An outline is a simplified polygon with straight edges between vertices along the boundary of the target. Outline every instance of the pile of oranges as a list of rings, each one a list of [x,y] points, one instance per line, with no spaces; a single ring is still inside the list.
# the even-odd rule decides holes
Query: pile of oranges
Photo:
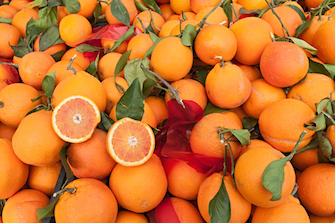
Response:
[[[335,0],[307,0],[303,1],[269,0],[83,0],[59,1],[5,0],[0,7],[0,223],[18,222],[118,222],[158,223],[249,222],[255,223],[274,222],[335,222],[335,104],[332,95],[335,90]],[[177,111],[187,114],[183,119],[178,119]]]

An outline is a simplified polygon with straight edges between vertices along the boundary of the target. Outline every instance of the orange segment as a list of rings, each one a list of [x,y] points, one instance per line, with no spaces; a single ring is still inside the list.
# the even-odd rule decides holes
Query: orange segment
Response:
[[[112,125],[108,132],[107,137],[108,152],[113,158],[116,162],[122,165],[127,166],[138,166],[144,163],[152,156],[155,146],[155,137],[153,132],[151,128],[148,124],[126,117],[119,120]]]
[[[65,99],[54,109],[52,117],[52,124],[55,131],[59,137],[68,142],[73,143],[77,143],[85,141],[89,139],[92,135],[95,129],[100,121],[100,112],[95,103],[91,100],[85,97],[77,95],[78,96],[72,96]]]

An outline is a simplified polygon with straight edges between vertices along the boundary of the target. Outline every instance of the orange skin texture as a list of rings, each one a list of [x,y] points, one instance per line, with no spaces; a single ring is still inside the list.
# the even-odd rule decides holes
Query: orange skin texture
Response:
[[[233,222],[240,223],[246,222],[250,215],[252,206],[251,203],[246,200],[237,189],[234,185],[231,175],[225,175],[224,178],[224,183],[229,197],[231,208],[231,217],[229,222]],[[200,187],[199,192],[197,199],[198,207],[201,214],[203,218],[206,222],[210,222],[209,209],[209,204],[211,199],[213,199],[216,194],[219,190],[221,185],[223,175],[221,171],[220,173],[214,173],[208,177],[204,180]]]
[[[15,17],[13,16],[18,12],[18,8],[17,10],[14,6],[8,5],[1,5],[0,8],[0,17],[11,18]]]
[[[323,24],[328,20],[328,16],[324,15],[321,15],[321,19],[319,16],[315,16],[312,20],[309,27],[304,31],[303,31],[299,37],[304,40],[311,45],[313,45],[313,39],[315,34],[319,27]]]
[[[116,83],[122,87],[125,92],[128,88],[129,87],[127,81],[122,77],[116,77],[114,81],[114,77],[110,77],[105,79],[101,82],[105,90],[107,102],[106,103],[106,108],[105,110],[107,114],[109,114],[114,106],[115,106],[120,99],[123,95],[123,92],[121,88],[117,87]]]
[[[238,3],[242,5],[246,10],[251,11],[249,10],[260,9],[264,9],[268,7],[268,5],[265,0],[256,0],[252,1],[248,0],[238,0]],[[270,3],[271,3],[271,0],[267,1]]]
[[[176,19],[174,20],[170,20],[165,22],[162,26],[161,30],[158,35],[160,37],[165,37],[169,36],[171,32],[174,28],[180,24],[180,21]]]
[[[120,210],[118,213],[117,218],[115,223],[133,222],[136,223],[149,223],[149,221],[145,215],[143,214],[136,213],[125,210]]]
[[[216,24],[223,23],[223,27],[224,26],[228,27],[228,20],[227,16],[224,11],[223,8],[219,7],[218,7],[208,16],[205,22],[208,23],[204,25],[204,27],[208,25],[209,24]],[[209,6],[202,9],[198,12],[195,18],[195,20],[199,21],[199,22],[214,8],[213,6]]]
[[[285,157],[283,153],[273,148],[266,146],[259,146],[261,147],[256,147],[249,150],[240,156],[236,163],[235,168],[235,175],[236,186],[238,190],[243,196],[247,200],[254,205],[261,207],[268,208],[274,207],[284,202],[290,195],[295,185],[295,178],[296,180],[295,172],[291,163],[287,162],[284,167],[284,179],[281,196],[281,199],[275,201],[271,201],[272,193],[265,188],[262,183],[262,176],[265,169],[272,161],[280,159]]]
[[[61,59],[61,61],[66,60],[64,61],[68,61],[72,59],[74,55],[76,55],[75,59],[73,61],[77,63],[83,70],[86,70],[90,64],[91,63],[89,59],[85,57],[84,58],[84,53],[81,53],[75,50],[75,48],[70,48],[64,53]]]
[[[72,69],[68,70],[67,68],[70,62],[71,61],[62,60],[60,61],[58,61],[54,64],[48,69],[47,73],[52,73],[50,72],[55,71],[55,85],[58,85],[59,82],[66,78],[70,75],[73,74],[73,70]],[[75,69],[77,71],[75,72],[83,71],[83,68],[75,62],[73,61],[71,65],[71,67]]]
[[[149,34],[140,33],[132,38],[128,43],[127,47],[127,51],[130,50],[132,50],[128,59],[131,60],[131,59],[140,58],[138,59],[144,58],[146,53],[153,45],[154,44]]]
[[[246,77],[241,69],[236,65],[232,64],[226,61],[222,67],[220,63],[215,65],[213,69],[208,73],[205,84],[205,88],[209,99],[212,103],[218,107],[223,108],[235,108],[243,104],[247,100],[251,93],[251,84],[250,80]]]
[[[9,140],[12,140],[12,138],[15,132],[16,128],[13,128],[6,125],[0,122],[0,138],[5,138]]]
[[[199,223],[203,223],[203,220],[198,210],[193,204],[186,200],[176,197],[170,197],[170,200],[174,210],[180,222],[186,222]]]
[[[4,138],[0,138],[0,146],[1,150],[0,157],[0,167],[2,171],[0,173],[1,180],[0,185],[0,199],[6,199],[12,196],[24,186],[28,178],[29,170],[29,166],[21,161],[15,154],[13,150],[11,141]]]
[[[115,68],[119,60],[122,55],[121,53],[113,52],[109,53],[108,53],[101,57],[101,58],[98,63],[98,71],[97,73],[101,81],[105,80],[106,78],[113,77],[114,79],[115,73]],[[118,75],[119,75],[123,76],[125,72],[121,71]]]
[[[145,99],[145,101],[153,110],[156,116],[157,121],[157,125],[161,125],[163,122],[163,121],[167,119],[169,114],[168,113],[168,109],[164,99],[160,97],[153,96],[149,96],[149,97]]]
[[[297,83],[305,77],[307,73],[309,65],[308,57],[301,48],[294,44],[289,42],[273,42],[267,46],[263,52],[260,61],[260,70],[265,80],[272,85],[278,87],[282,88],[291,86]]]
[[[219,0],[190,0],[190,5],[193,12],[197,13],[202,9],[209,6],[215,7],[214,6],[219,3]]]
[[[190,4],[190,0],[171,0],[169,1],[171,9],[177,14],[179,15],[183,13],[181,12],[191,12],[192,10]],[[159,2],[164,1],[164,4],[166,0],[159,0]]]
[[[260,132],[266,142],[270,144],[275,148],[283,152],[290,152],[292,151],[302,132],[306,130],[307,132],[303,138],[298,148],[299,149],[303,147],[309,143],[312,139],[315,133],[316,132],[306,129],[303,124],[310,124],[311,120],[315,118],[315,115],[312,109],[305,103],[295,99],[282,99],[271,104],[264,109],[259,118],[259,124]]]
[[[266,46],[272,42],[270,34],[273,30],[269,23],[264,20],[260,18],[254,17],[247,17],[236,22],[229,27],[234,33],[236,37],[237,41],[237,52],[234,58],[239,62],[246,65],[255,65],[259,63],[262,53]]]
[[[243,65],[238,65],[242,70],[245,75],[246,75],[251,82],[257,79],[261,78],[261,74],[259,68],[255,66],[245,65],[241,64]]]
[[[335,213],[334,195],[333,190],[335,186],[335,165],[328,163],[319,163],[311,166],[304,170],[297,181],[299,187],[297,192],[300,200],[302,204],[308,211],[315,215],[322,216],[329,216]]]
[[[10,47],[12,46],[16,46],[19,40],[20,34],[19,30],[16,27],[9,24],[4,23],[0,23],[0,33],[1,31],[2,35],[0,35],[0,46],[1,50],[0,53],[0,57],[6,58],[10,58],[14,56],[14,50]]]
[[[107,185],[97,179],[87,178],[77,179],[69,183],[65,188],[76,188],[76,192],[72,193],[68,191],[63,194],[59,199],[55,206],[54,214],[56,222],[74,222],[78,223],[91,222],[99,222],[104,223],[115,222],[116,220],[118,209],[118,205],[116,199],[114,195]]]
[[[319,163],[319,156],[321,156],[321,159],[325,162],[329,162],[329,160],[322,152],[317,146],[316,148],[310,149],[305,151],[298,154],[295,154],[291,161],[292,165],[297,169],[301,170],[302,171],[311,166],[315,164]]]
[[[331,144],[332,148],[332,157],[334,157],[335,153],[335,125],[331,124],[333,125],[328,126],[328,128],[327,128],[325,137],[328,139]]]
[[[36,21],[38,18],[39,20],[38,14],[38,10],[31,8],[26,8],[22,9],[15,14],[12,20],[12,25],[18,29],[22,38],[26,37],[26,26],[28,22],[31,18]]]
[[[333,38],[335,34],[335,20],[333,19],[322,24],[316,32],[313,38],[313,46],[318,49],[316,56],[320,59],[327,64],[335,64],[335,59],[334,55],[335,51],[335,44],[333,40]]]
[[[145,27],[145,29],[149,27],[149,25],[151,25],[157,35],[159,31],[159,30],[165,22],[163,16],[158,13],[154,11],[142,11],[136,16],[133,22],[137,28],[138,27],[143,33]],[[142,23],[140,21],[141,19]]]

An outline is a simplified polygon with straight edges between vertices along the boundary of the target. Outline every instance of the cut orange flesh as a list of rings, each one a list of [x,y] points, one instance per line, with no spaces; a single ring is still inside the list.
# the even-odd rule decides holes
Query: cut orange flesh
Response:
[[[91,100],[85,97],[76,95],[78,96],[72,96],[65,99],[54,109],[52,117],[52,123],[54,130],[59,137],[65,141],[72,143],[79,143],[88,140],[92,135],[95,129],[100,121],[100,112],[98,108],[95,103]]]
[[[122,165],[127,166],[138,166],[144,163],[152,156],[155,146],[155,137],[153,132],[151,128],[148,124],[127,117],[122,119],[121,119],[114,123],[109,130],[107,136],[107,142],[108,152],[116,162]]]

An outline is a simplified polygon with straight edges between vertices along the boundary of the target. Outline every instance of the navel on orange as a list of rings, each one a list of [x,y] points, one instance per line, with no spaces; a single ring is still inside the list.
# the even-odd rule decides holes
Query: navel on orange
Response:
[[[152,156],[155,146],[155,137],[153,132],[151,128],[148,124],[126,117],[119,120],[112,125],[108,132],[107,137],[107,149],[109,153],[117,163],[126,166],[138,166],[146,162]]]
[[[92,135],[95,129],[99,123],[101,118],[100,116],[100,112],[96,104],[91,100],[85,97],[77,95],[78,96],[72,96],[65,99],[59,104],[55,108],[52,115],[52,124],[53,128],[59,137],[68,142],[73,143],[77,143],[85,141],[89,139]]]

